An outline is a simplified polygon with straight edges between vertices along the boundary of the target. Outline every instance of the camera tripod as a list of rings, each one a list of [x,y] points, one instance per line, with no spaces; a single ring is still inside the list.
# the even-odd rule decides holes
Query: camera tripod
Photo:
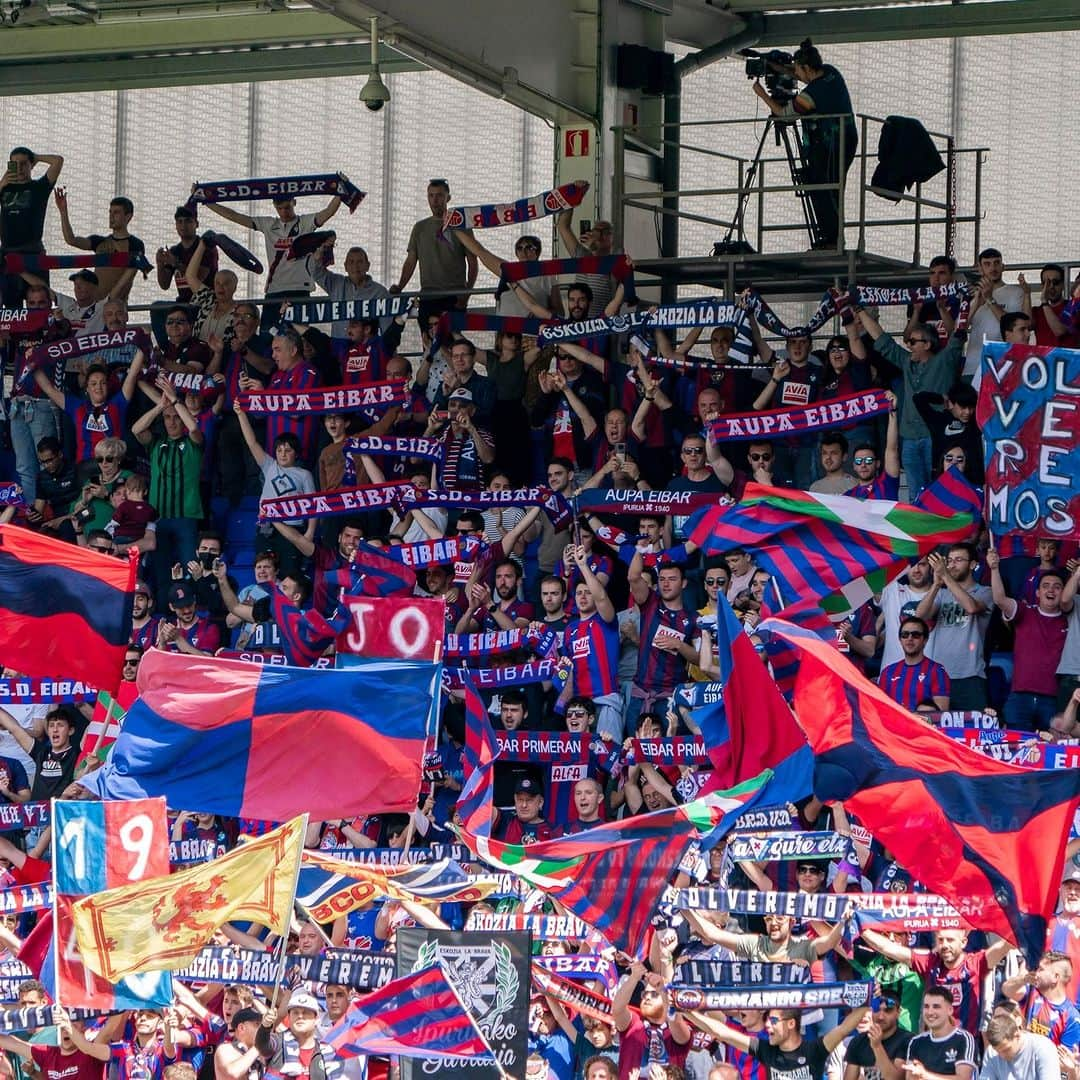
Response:
[[[776,116],[769,114],[745,179],[736,213],[723,239],[714,245],[713,255],[751,253],[755,250],[744,237],[744,223],[746,211],[762,161],[762,154],[771,130],[777,147],[783,146],[796,195],[800,203],[811,246],[821,243],[821,233],[809,192],[804,189],[808,167],[794,119],[777,120]]]

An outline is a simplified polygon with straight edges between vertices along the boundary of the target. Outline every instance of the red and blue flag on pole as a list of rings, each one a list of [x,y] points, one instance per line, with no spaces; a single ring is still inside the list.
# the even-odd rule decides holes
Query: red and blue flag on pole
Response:
[[[363,1055],[395,1055],[412,1058],[461,1059],[495,1062],[494,1054],[441,965],[435,964],[392,981],[354,1004],[322,1040],[339,1058],[348,1059]]]
[[[76,900],[92,894],[169,874],[169,841],[165,799],[153,798],[121,802],[53,801],[55,907],[53,917],[54,936],[42,963],[40,978],[60,1005],[110,1011],[170,1005],[173,990],[170,972],[150,972],[121,979],[114,984],[85,966],[77,945],[71,907]]]
[[[124,655],[130,635],[138,556],[123,561],[8,524],[0,526],[0,650],[5,666],[30,677],[54,677],[57,673],[107,691],[115,690],[121,679]]]
[[[1062,874],[1064,850],[1080,795],[1080,772],[1072,769],[1036,770],[1009,765],[976,752],[931,727],[888,697],[835,649],[808,632],[779,620],[766,620],[760,627],[797,648],[801,657],[795,689],[795,712],[814,752],[814,792],[821,801],[840,800],[913,877],[957,907],[975,928],[991,931],[1019,945],[1033,969],[1045,947],[1047,921],[1053,916]]]
[[[140,697],[128,711],[125,723],[104,767],[83,776],[78,782],[103,798],[124,799],[163,795],[173,807],[281,822],[308,811],[314,820],[336,820],[348,814],[413,811],[420,788],[425,741],[435,732],[441,665],[415,661],[376,661],[342,671],[296,668],[149,650],[137,674]],[[315,734],[326,752],[318,756],[318,783],[307,786],[296,784],[298,764],[312,759]]]
[[[725,597],[719,595],[716,619],[717,654],[723,692],[720,699],[695,708],[690,715],[698,726],[713,767],[705,791],[724,790],[733,787],[769,769],[773,777],[760,801],[762,805],[782,805],[798,801],[811,793],[812,753],[778,687]],[[712,846],[717,838],[709,836],[702,847]]]

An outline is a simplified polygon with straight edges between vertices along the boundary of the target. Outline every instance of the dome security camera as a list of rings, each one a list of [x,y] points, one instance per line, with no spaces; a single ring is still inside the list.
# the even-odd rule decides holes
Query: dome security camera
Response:
[[[369,111],[379,112],[390,99],[390,92],[382,80],[379,72],[376,67],[370,74],[366,83],[360,92],[359,99]]]

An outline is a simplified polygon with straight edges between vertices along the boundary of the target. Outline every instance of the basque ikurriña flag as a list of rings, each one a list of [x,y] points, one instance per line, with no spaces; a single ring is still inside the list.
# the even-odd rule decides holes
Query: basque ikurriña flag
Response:
[[[339,1058],[348,1059],[363,1055],[395,1055],[412,1058],[495,1060],[490,1047],[441,965],[435,964],[392,981],[354,1004],[322,1040]]]
[[[4,665],[28,677],[54,677],[58,673],[100,689],[114,691],[121,679],[124,653],[130,637],[137,555],[123,561],[8,524],[0,526],[0,652]]]
[[[817,597],[828,614],[853,610],[871,598],[912,561],[929,553],[940,544],[964,540],[974,532],[976,517],[971,512],[941,516],[891,500],[863,500],[841,495],[830,495],[749,483],[739,503],[706,510],[693,517],[687,535],[708,556],[740,548],[754,551],[756,565],[772,574],[785,604]]]
[[[336,820],[351,814],[413,811],[420,786],[425,741],[434,734],[441,673],[440,665],[415,661],[376,661],[344,670],[306,669],[151,650],[143,658],[137,678],[141,696],[128,711],[124,726],[104,767],[80,778],[79,783],[104,798],[128,799],[162,794],[173,807],[281,822],[308,811],[314,820]],[[327,751],[318,756],[318,784],[297,785],[298,764],[312,759],[315,738]]]
[[[614,947],[631,952],[638,950],[663,892],[691,841],[707,835],[718,839],[743,811],[757,803],[773,775],[767,770],[728,791],[712,793],[689,803],[615,821],[575,834],[533,844],[513,844],[491,839],[493,764],[496,746],[491,728],[475,690],[466,687],[466,782],[459,801],[462,839],[475,855],[499,869],[525,878],[602,934]]]
[[[1080,799],[1080,772],[1072,769],[1036,770],[1005,764],[975,751],[941,733],[892,700],[834,648],[813,635],[780,620],[766,620],[761,628],[799,648],[800,662],[795,691],[795,713],[815,753],[814,792],[821,801],[841,800],[912,876],[962,910],[971,926],[998,934],[1019,945],[1033,969],[1044,949],[1047,924],[1054,912],[1070,826]],[[973,901],[981,901],[981,910],[973,912]]]

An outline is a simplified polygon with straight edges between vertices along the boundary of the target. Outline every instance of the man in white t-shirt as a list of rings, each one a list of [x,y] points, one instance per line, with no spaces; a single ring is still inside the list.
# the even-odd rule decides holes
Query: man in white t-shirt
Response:
[[[310,276],[307,258],[288,259],[289,253],[294,241],[301,236],[312,233],[323,226],[341,207],[341,198],[336,195],[323,209],[315,213],[297,215],[295,198],[273,199],[275,215],[249,217],[221,204],[207,203],[206,207],[225,219],[263,234],[268,264],[265,297],[304,297],[310,295],[314,284]],[[281,305],[268,303],[264,305],[260,329],[264,332],[277,323]]]
[[[881,612],[879,630],[884,640],[881,669],[902,659],[903,653],[897,631],[903,618],[914,615],[920,602],[929,591],[932,574],[928,560],[923,558],[908,568],[907,572],[885,586],[881,593],[880,604]]]
[[[979,254],[977,262],[981,277],[971,302],[969,322],[969,336],[962,375],[969,381],[976,377],[979,370],[984,341],[1000,340],[1000,320],[1005,313],[1024,310],[1025,294],[1021,286],[1004,284],[1002,280],[1004,265],[1001,252],[993,248],[986,248]]]

